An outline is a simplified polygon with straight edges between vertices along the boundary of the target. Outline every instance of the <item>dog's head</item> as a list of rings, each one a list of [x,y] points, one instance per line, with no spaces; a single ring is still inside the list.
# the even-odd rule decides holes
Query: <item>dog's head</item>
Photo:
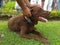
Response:
[[[39,6],[35,6],[31,8],[31,11],[32,15],[35,19],[39,21],[46,22],[47,20],[45,17],[49,16],[50,12],[44,10]]]

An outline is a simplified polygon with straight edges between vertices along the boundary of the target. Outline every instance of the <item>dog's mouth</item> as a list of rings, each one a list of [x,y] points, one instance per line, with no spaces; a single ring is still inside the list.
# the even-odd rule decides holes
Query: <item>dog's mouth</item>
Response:
[[[39,17],[38,20],[43,22],[47,22],[48,20],[47,19],[43,17]]]

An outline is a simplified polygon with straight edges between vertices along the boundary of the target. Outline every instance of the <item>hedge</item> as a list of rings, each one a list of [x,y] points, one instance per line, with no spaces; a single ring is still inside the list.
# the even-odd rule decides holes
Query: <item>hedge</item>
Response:
[[[5,4],[3,4],[3,8],[0,8],[0,15],[4,16],[5,15],[11,16],[14,15],[18,15],[20,13],[16,11],[15,8],[15,1],[11,1]]]
[[[56,10],[58,11],[51,11],[50,17],[60,17],[60,11]]]

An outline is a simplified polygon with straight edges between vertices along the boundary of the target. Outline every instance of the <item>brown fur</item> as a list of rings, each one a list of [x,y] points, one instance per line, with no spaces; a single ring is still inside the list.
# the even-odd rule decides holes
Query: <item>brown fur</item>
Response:
[[[19,33],[17,34],[22,35],[20,36],[26,38],[31,39],[40,40],[45,43],[47,44],[48,42],[49,41],[45,38],[44,38],[40,32],[38,32],[34,26],[38,23],[39,20],[40,22],[39,17],[43,17],[48,16],[49,12],[48,11],[44,11],[43,9],[38,6],[34,6],[36,7],[32,7],[31,10],[32,16],[30,18],[32,22],[32,24],[28,23],[24,16],[25,15],[13,17],[10,19],[9,18],[8,25],[9,29],[13,31]],[[31,35],[32,32],[33,35]]]

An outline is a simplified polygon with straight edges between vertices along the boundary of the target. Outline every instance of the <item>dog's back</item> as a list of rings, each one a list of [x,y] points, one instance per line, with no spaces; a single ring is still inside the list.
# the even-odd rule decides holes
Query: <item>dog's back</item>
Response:
[[[8,26],[10,30],[15,31],[20,31],[20,26],[23,25],[24,21],[24,20],[23,16],[17,16],[10,18],[8,22]]]

